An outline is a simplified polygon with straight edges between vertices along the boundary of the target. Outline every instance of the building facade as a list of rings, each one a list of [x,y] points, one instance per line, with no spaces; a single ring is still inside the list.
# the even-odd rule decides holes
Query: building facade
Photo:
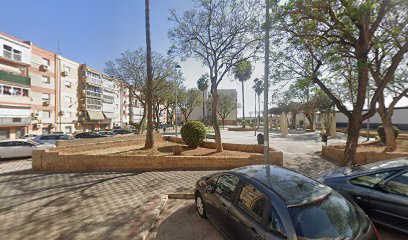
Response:
[[[113,77],[103,74],[102,75],[103,86],[102,93],[102,109],[105,119],[103,122],[109,126],[107,128],[111,129],[114,127],[120,126],[120,113],[119,115],[120,107],[120,87],[117,81]]]
[[[0,33],[0,139],[14,139],[22,136],[28,132],[31,125],[31,105],[32,105],[30,88],[31,82],[29,75],[29,70],[31,62],[31,45],[20,40],[2,33]]]

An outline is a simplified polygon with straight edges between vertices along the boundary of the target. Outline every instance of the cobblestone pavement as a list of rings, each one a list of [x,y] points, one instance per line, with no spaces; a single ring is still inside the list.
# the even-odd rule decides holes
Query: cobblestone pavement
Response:
[[[175,192],[191,191],[198,177],[211,173],[206,171],[150,172],[143,173],[131,172],[104,172],[82,173],[45,173],[33,172],[29,169],[31,160],[14,160],[0,163],[0,217],[2,224],[0,224],[0,239],[140,239],[139,235],[143,226],[150,217],[164,194]]]

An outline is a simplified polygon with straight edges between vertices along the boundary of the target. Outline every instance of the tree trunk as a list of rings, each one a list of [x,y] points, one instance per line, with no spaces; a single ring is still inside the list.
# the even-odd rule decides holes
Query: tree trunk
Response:
[[[258,95],[258,127],[259,129],[260,121],[260,111],[261,113],[260,109],[261,105],[260,107],[260,95]]]
[[[138,134],[142,134],[144,132],[144,128],[143,127],[146,116],[146,104],[144,104],[144,108],[142,117],[139,123],[139,125]]]
[[[225,127],[225,118],[222,118],[222,120],[223,130]]]
[[[215,140],[216,148],[217,152],[222,152],[223,150],[219,125],[217,119],[217,111],[218,95],[217,91],[216,86],[212,86],[211,88],[212,98],[212,113],[211,111],[212,117],[212,122],[215,134]]]
[[[255,119],[256,123],[255,126],[256,124],[256,129],[258,129],[258,124],[257,109],[257,105],[256,103],[257,99],[257,95],[255,91]]]
[[[153,92],[153,88],[152,79],[153,79],[152,72],[152,54],[151,50],[150,27],[150,4],[149,0],[145,0],[145,13],[146,47],[146,55],[147,65],[147,80],[146,84],[147,88],[146,100],[147,108],[147,131],[146,135],[145,148],[149,149],[153,148],[155,144],[154,140],[153,125],[153,95],[152,97]]]
[[[350,165],[352,164],[355,157],[356,152],[358,144],[359,135],[361,127],[362,122],[362,118],[361,114],[355,114],[355,113],[349,118],[348,125],[348,133],[346,145],[344,155],[344,161],[345,165]]]
[[[129,125],[133,126],[134,120],[134,97],[132,92],[133,92],[129,87]]]
[[[243,119],[244,125],[246,125],[245,122],[245,111],[244,96],[244,81],[240,82],[242,83],[242,102],[243,102],[242,106],[243,112],[242,110],[243,115]]]
[[[156,106],[155,109],[156,120],[156,124],[155,128],[157,132],[158,130],[160,119],[160,106]]]
[[[396,140],[392,127],[392,121],[393,109],[391,108],[387,110],[385,106],[384,97],[383,93],[379,98],[378,105],[379,103],[378,112],[382,121],[382,124],[384,128],[385,138],[385,152],[392,152],[396,150],[397,146]]]
[[[203,92],[203,96],[202,111],[202,121],[204,124],[205,118],[205,91],[201,91]]]
[[[314,125],[313,120],[314,122],[314,117],[310,114],[306,113],[305,115],[309,122],[311,131],[315,131]],[[305,126],[305,123],[304,124]]]

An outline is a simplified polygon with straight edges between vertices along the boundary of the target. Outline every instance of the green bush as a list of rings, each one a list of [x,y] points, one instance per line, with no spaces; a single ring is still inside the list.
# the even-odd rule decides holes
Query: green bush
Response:
[[[190,121],[185,124],[182,127],[180,132],[183,140],[188,146],[196,148],[197,147],[203,142],[206,136],[206,130],[205,126],[202,122],[196,121]]]
[[[142,126],[142,130],[141,128],[142,134],[147,128],[147,122],[145,121],[143,121]],[[139,130],[140,123],[133,123],[132,126],[134,129]]]
[[[383,143],[386,143],[384,127],[381,124],[377,129],[378,134],[380,138]],[[400,132],[400,131],[396,126],[392,126],[392,127],[394,134],[395,138],[397,138]]]

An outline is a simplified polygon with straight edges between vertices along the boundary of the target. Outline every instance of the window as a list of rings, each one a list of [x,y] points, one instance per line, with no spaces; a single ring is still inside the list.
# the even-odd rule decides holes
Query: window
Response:
[[[86,105],[87,109],[94,110],[100,110],[102,109],[102,105],[101,100],[97,99],[87,98],[86,101]]]
[[[65,96],[64,98],[64,102],[68,104],[71,104],[72,102],[72,98],[69,96]]]
[[[12,95],[19,96],[23,95],[22,94],[22,92],[21,88],[13,87],[11,91]]]
[[[286,232],[283,226],[283,224],[278,214],[274,208],[273,208],[271,213],[268,219],[268,231],[277,233],[281,235],[286,236]]]
[[[256,220],[261,223],[264,210],[264,208],[266,204],[266,199],[263,193],[261,192],[251,185],[247,184],[249,185],[247,185],[243,187],[238,200],[238,206],[250,215]]]
[[[46,93],[43,93],[42,95],[42,99],[43,101],[47,101],[50,100],[50,94]]]
[[[42,83],[49,84],[50,84],[50,78],[47,76],[42,76]]]
[[[390,192],[405,196],[408,196],[408,172],[405,173],[400,175],[396,177],[387,182],[386,187],[387,187],[386,190],[390,191]]]
[[[12,122],[15,123],[23,122],[22,121],[22,119],[20,118],[12,118]]]
[[[43,119],[47,119],[51,118],[51,111],[43,111],[41,112],[41,116]]]
[[[13,59],[17,61],[22,61],[22,52],[18,50],[14,49],[13,50]]]
[[[8,95],[12,95],[12,91],[10,86],[4,86],[3,90],[3,94]]]
[[[65,87],[70,88],[71,88],[71,82],[67,80],[66,79],[64,83]]]
[[[350,180],[350,183],[361,186],[372,188],[377,184],[385,179],[395,173],[395,171],[390,171],[386,172],[381,172],[373,174],[361,176]]]
[[[3,56],[10,59],[12,58],[12,47],[7,45],[3,45]]]
[[[238,177],[230,175],[224,175],[220,176],[217,182],[216,189],[215,187],[215,192],[216,192],[228,200],[231,200],[232,198],[233,193],[239,181]]]
[[[22,92],[23,96],[28,97],[29,96],[29,92],[28,89],[23,89]]]
[[[100,98],[101,96],[101,88],[93,86],[87,85],[87,96],[96,97]]]
[[[50,66],[50,60],[45,58],[42,58],[42,64],[48,66]]]
[[[71,71],[71,68],[68,66],[64,66],[64,71],[68,73],[69,75]]]

